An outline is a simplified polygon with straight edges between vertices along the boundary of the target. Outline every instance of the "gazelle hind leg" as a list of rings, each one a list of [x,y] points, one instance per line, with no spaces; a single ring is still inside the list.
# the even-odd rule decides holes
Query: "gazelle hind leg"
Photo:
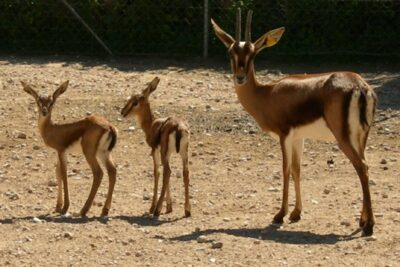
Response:
[[[62,184],[62,180],[61,165],[59,157],[57,160],[56,170],[57,186],[57,202],[56,206],[55,211],[60,213],[62,209],[63,203],[63,191],[62,193],[63,188]]]
[[[191,215],[191,207],[189,197],[189,171],[188,152],[188,142],[181,150],[180,154],[182,158],[183,172],[183,177],[185,192],[185,217],[190,217]]]
[[[301,219],[302,203],[301,197],[300,178],[300,171],[301,161],[303,149],[303,143],[304,143],[303,139],[300,139],[293,142],[292,161],[291,173],[294,181],[295,191],[296,200],[294,209],[291,213],[289,219],[289,220],[294,221],[298,221]]]
[[[109,151],[102,151],[97,153],[99,154],[97,155],[100,160],[100,161],[106,169],[109,177],[109,184],[107,196],[102,212],[101,216],[108,216],[109,211],[111,206],[112,198],[113,193],[116,181],[116,175],[117,173],[115,165],[112,160]]]
[[[166,213],[171,213],[172,211],[172,200],[170,188],[170,183],[168,183],[168,186],[166,190]]]
[[[171,171],[169,163],[170,156],[171,154],[171,150],[169,146],[169,142],[164,139],[161,143],[162,144],[161,149],[161,159],[163,166],[163,181],[159,199],[158,200],[155,211],[153,212],[153,216],[157,217],[160,215],[164,199],[167,189],[169,186]]]
[[[95,196],[101,183],[102,178],[103,176],[103,172],[97,160],[96,155],[96,149],[94,148],[87,148],[89,149],[84,149],[83,152],[88,163],[92,171],[93,175],[93,181],[90,193],[82,209],[81,210],[81,216],[85,217],[92,204]]]

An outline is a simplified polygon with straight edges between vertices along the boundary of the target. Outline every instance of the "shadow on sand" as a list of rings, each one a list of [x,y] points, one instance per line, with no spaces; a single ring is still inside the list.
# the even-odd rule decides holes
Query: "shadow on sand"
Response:
[[[196,240],[199,236],[203,235],[207,236],[208,235],[219,233],[230,235],[238,237],[251,238],[259,240],[267,240],[279,243],[294,244],[334,244],[341,241],[346,241],[359,238],[356,234],[362,230],[357,230],[349,235],[323,234],[318,234],[307,231],[291,231],[279,229],[276,225],[271,224],[265,228],[248,228],[226,229],[209,229],[201,231],[196,231],[192,233],[171,238],[168,240],[177,241],[191,241]]]

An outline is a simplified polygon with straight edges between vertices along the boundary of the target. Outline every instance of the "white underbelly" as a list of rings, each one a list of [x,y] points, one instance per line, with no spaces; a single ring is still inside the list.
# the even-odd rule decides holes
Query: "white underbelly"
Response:
[[[293,133],[293,140],[300,139],[312,139],[326,141],[335,141],[335,138],[330,129],[328,128],[326,123],[324,119],[321,118],[309,124],[297,127],[292,129]]]

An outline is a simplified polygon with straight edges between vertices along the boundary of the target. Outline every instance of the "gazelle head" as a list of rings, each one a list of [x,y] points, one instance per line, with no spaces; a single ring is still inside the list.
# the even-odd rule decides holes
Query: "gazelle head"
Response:
[[[155,77],[142,92],[142,93],[132,95],[127,102],[121,111],[121,115],[124,117],[137,114],[137,112],[143,108],[143,107],[148,106],[149,102],[148,100],[151,93],[156,90],[160,80],[158,77]]]
[[[57,98],[66,91],[69,81],[64,82],[53,94],[54,95],[43,96],[39,95],[31,86],[26,83],[22,81],[21,81],[24,91],[31,95],[35,100],[37,104],[39,112],[40,115],[44,117],[48,116],[50,114],[55,103]]]
[[[263,49],[275,45],[280,39],[285,30],[284,27],[277,28],[266,33],[254,42],[251,41],[251,29],[252,11],[249,9],[247,16],[245,34],[245,41],[241,41],[241,12],[239,7],[236,14],[236,34],[235,39],[223,30],[211,19],[212,24],[216,35],[228,49],[235,83],[239,85],[243,85],[247,82],[247,78],[253,62],[255,55],[259,53]]]

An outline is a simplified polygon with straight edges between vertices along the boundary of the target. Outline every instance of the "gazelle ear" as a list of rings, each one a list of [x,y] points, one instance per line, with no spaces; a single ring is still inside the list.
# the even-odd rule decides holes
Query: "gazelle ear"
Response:
[[[25,92],[26,92],[32,96],[36,99],[38,98],[38,96],[37,92],[33,89],[32,89],[30,85],[29,85],[23,81],[21,81],[21,83]]]
[[[53,99],[56,100],[59,96],[65,92],[68,86],[69,82],[68,80],[66,81],[62,84],[59,87],[53,94]]]
[[[213,27],[214,31],[216,35],[227,48],[229,48],[235,41],[232,37],[232,36],[227,33],[220,28],[214,21],[215,20],[211,19],[211,23]]]
[[[155,77],[148,85],[146,89],[144,89],[142,93],[146,98],[149,97],[150,94],[155,91],[160,81],[161,80],[157,77]]]
[[[275,29],[268,32],[258,39],[254,44],[256,53],[259,53],[262,49],[273,46],[278,43],[278,42],[282,36],[285,30],[284,26],[279,28]]]

